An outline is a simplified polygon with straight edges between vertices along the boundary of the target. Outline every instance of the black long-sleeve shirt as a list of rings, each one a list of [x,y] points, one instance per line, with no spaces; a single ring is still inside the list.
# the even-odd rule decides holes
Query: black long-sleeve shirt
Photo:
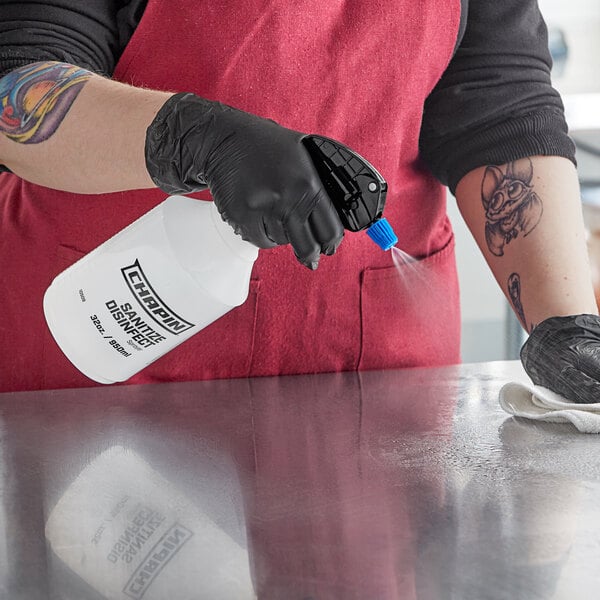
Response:
[[[425,103],[420,140],[421,154],[436,177],[454,191],[459,180],[472,169],[489,164],[503,164],[524,156],[541,155],[559,155],[574,161],[574,145],[568,136],[561,99],[550,81],[551,60],[547,43],[547,31],[536,0],[461,0],[461,23],[454,56],[443,76]],[[68,62],[107,76],[111,75],[120,56],[143,15],[147,0],[44,0],[0,0],[0,76],[13,69],[32,62],[47,60]]]

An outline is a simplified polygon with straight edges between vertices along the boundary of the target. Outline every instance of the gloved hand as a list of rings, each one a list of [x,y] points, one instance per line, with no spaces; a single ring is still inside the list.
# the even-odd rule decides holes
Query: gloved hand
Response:
[[[535,384],[545,387],[576,403],[593,403],[600,402],[600,317],[589,314],[561,317],[554,317],[544,320],[534,328],[521,350],[521,360],[526,372]]]
[[[148,172],[157,186],[169,194],[188,193],[204,189],[208,186],[221,216],[244,239],[263,249],[290,243],[299,261],[311,269],[316,270],[321,253],[332,255],[342,240],[344,229],[336,211],[323,186],[302,141],[304,134],[282,127],[274,122],[189,93],[174,95],[164,104],[147,130],[145,153]]]

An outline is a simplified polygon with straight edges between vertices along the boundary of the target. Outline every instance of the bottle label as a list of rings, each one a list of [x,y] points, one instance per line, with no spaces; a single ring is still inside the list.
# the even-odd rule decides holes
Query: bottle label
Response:
[[[164,303],[152,287],[143,271],[138,259],[132,265],[122,268],[121,271],[126,282],[134,297],[145,312],[159,325],[170,333],[177,335],[194,327],[194,324],[187,321],[178,315]]]
[[[177,336],[192,329],[195,325],[181,317],[165,303],[151,285],[141,266],[140,261],[136,258],[133,264],[119,269],[130,293],[125,298],[104,300],[101,312],[90,315],[91,322],[112,348],[125,359],[132,355],[132,350],[140,351],[154,347],[171,338],[171,345],[176,343],[171,336]],[[122,334],[126,335],[126,342],[117,335],[113,326],[105,321],[108,315],[116,322]],[[79,297],[85,302],[85,289],[79,289]]]

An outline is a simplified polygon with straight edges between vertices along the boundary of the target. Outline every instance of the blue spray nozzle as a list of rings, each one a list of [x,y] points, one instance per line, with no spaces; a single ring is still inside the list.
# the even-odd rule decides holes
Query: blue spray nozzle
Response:
[[[380,218],[373,223],[367,230],[367,234],[382,250],[387,251],[399,241],[391,226],[386,218]]]

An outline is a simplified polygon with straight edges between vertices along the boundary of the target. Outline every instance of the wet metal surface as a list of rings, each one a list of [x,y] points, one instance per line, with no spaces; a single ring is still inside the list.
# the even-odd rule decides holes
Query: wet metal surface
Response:
[[[94,600],[109,599],[177,600],[282,599],[289,600],[537,600],[572,600],[597,598],[600,587],[600,437],[577,433],[572,426],[532,424],[509,417],[498,406],[497,394],[503,382],[526,379],[517,361],[445,368],[120,387],[0,395],[0,600]]]

